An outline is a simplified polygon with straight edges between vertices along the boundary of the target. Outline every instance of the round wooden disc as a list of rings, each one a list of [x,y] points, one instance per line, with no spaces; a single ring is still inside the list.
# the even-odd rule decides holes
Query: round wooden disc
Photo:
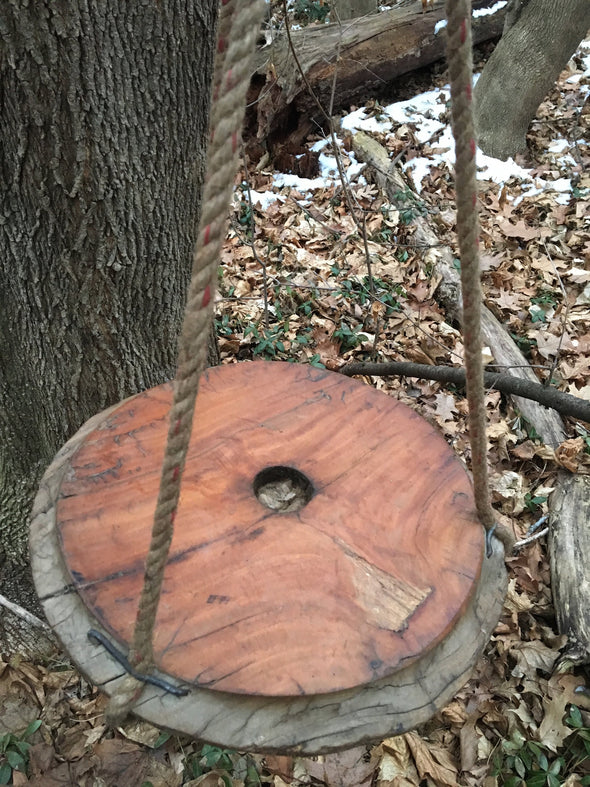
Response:
[[[434,647],[456,623],[478,585],[484,550],[484,534],[476,516],[471,486],[463,466],[435,429],[403,404],[357,381],[309,366],[256,362],[213,368],[202,377],[195,422],[156,625],[154,648],[158,669],[189,683],[239,694],[281,696],[321,694],[366,684],[398,671]],[[56,498],[56,521],[64,559],[76,588],[97,621],[119,641],[130,642],[157,493],[172,391],[167,384],[127,400],[98,418],[71,458]],[[262,470],[279,467],[295,469],[311,483],[311,499],[297,511],[271,511],[255,496],[254,480]]]

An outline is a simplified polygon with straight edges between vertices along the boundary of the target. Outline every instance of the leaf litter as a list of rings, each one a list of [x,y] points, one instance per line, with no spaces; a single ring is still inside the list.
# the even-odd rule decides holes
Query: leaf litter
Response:
[[[222,363],[262,357],[319,365],[336,371],[350,360],[413,360],[433,364],[460,364],[463,352],[460,335],[433,298],[434,282],[407,220],[417,208],[410,191],[417,187],[441,243],[455,249],[452,168],[447,87],[442,84],[408,101],[383,107],[373,100],[342,119],[339,143],[352,197],[347,198],[337,178],[331,142],[321,137],[308,144],[319,159],[320,175],[311,179],[264,169],[237,176],[230,231],[222,254],[216,320]],[[541,379],[590,401],[590,40],[583,43],[538,113],[527,138],[534,163],[479,159],[482,274],[486,304],[505,325]],[[574,690],[586,681],[583,674],[561,674],[554,668],[565,639],[557,634],[545,543],[533,542],[510,560],[509,589],[502,617],[470,681],[447,707],[421,728],[370,747],[312,759],[251,755],[263,785],[376,785],[494,785],[489,768],[503,741],[533,740],[556,752],[571,731],[563,721],[570,703],[580,706],[586,726],[590,726],[589,700]],[[15,659],[0,663],[0,732],[24,729],[34,718],[43,720],[30,749],[30,777],[15,772],[14,784],[41,785],[152,784],[246,785],[247,762],[234,753],[235,776],[214,769],[187,782],[186,763],[200,754],[200,743],[164,735],[147,723],[131,721],[113,733],[103,723],[105,699],[64,661],[32,665]],[[589,425],[568,423],[570,438],[556,450],[545,447],[509,401],[490,390],[487,397],[493,500],[522,537],[546,508],[559,466],[574,472],[590,473]],[[432,381],[382,378],[371,383],[414,408],[439,428],[460,456],[469,456],[464,395]],[[350,149],[348,134],[363,126],[401,161],[408,181],[407,214],[392,206],[367,180]],[[366,211],[367,247],[349,209],[349,199]],[[372,283],[367,271],[367,255],[372,267]]]

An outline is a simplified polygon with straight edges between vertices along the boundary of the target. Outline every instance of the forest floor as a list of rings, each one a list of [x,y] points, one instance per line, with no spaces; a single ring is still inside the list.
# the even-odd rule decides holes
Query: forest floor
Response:
[[[323,785],[330,787],[409,785],[590,784],[590,701],[583,672],[561,674],[554,668],[565,639],[556,630],[545,539],[528,544],[509,563],[509,589],[502,617],[470,681],[447,707],[417,731],[349,751],[315,759],[239,754],[168,735],[145,723],[132,721],[113,732],[103,722],[104,698],[63,659],[37,666],[14,658],[0,665],[0,689],[9,711],[0,722],[0,763],[18,765],[19,754],[29,758],[28,775],[12,771],[14,785],[154,785]],[[337,370],[352,360],[411,360],[429,364],[462,364],[461,334],[433,297],[435,285],[421,248],[412,242],[412,198],[402,210],[389,204],[353,156],[347,136],[363,127],[400,160],[410,189],[418,189],[440,243],[455,249],[452,166],[448,137],[448,100],[443,73],[432,69],[428,93],[384,107],[374,101],[343,118],[339,147],[347,172],[347,197],[337,174],[331,141],[322,135],[308,141],[320,171],[311,179],[254,167],[238,176],[230,227],[223,254],[216,319],[223,364],[260,357],[306,363]],[[482,271],[485,302],[508,330],[540,377],[579,397],[590,399],[590,40],[581,47],[540,109],[530,131],[528,159],[506,164],[481,159],[480,194]],[[520,539],[545,512],[559,465],[509,400],[492,389],[486,395],[493,503],[509,518]],[[438,427],[460,457],[469,458],[464,392],[430,381],[393,377],[364,380],[409,405]],[[572,471],[590,473],[590,425],[568,420],[570,444],[566,465]],[[21,730],[39,719],[27,750]],[[348,206],[367,223],[365,239]],[[372,284],[367,269],[367,250],[372,267]]]

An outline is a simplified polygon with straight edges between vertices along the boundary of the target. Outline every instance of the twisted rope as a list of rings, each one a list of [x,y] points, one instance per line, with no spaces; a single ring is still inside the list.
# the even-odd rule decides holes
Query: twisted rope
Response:
[[[238,141],[243,120],[245,97],[250,77],[250,64],[264,5],[260,0],[221,0],[210,125],[211,135],[199,233],[195,249],[191,278],[179,344],[178,366],[159,491],[129,660],[136,673],[148,673],[154,668],[153,632],[180,493],[182,476],[189,444],[200,376],[206,367],[207,341],[212,317],[217,266],[237,164]],[[475,153],[476,148],[471,101],[471,17],[469,0],[447,0],[447,45],[451,85],[453,130],[456,143],[457,224],[461,266],[466,377],[475,497],[478,514],[487,532],[494,531],[509,551],[513,547],[514,537],[506,528],[497,526],[489,495],[486,454],[485,411],[480,330],[481,289],[479,275]],[[143,691],[144,683],[132,676],[127,676],[109,702],[107,717],[111,723],[120,723]]]
[[[461,262],[461,278],[463,305],[463,317],[462,326],[467,397],[469,412],[469,433],[472,456],[472,468],[475,499],[478,516],[487,532],[494,533],[502,542],[507,553],[512,552],[514,537],[508,528],[497,524],[496,515],[491,505],[488,478],[485,398],[481,344],[481,304],[482,300],[478,243],[479,227],[477,204],[476,146],[472,102],[472,61],[471,6],[470,0],[446,0],[447,28],[447,57],[449,69],[452,105],[452,125],[455,142],[456,163],[455,168],[458,242]]]
[[[200,376],[207,364],[207,343],[213,313],[214,293],[220,249],[225,233],[227,213],[237,166],[237,155],[245,108],[245,98],[251,75],[250,65],[264,6],[260,0],[221,0],[218,28],[218,40],[214,72],[207,173],[205,183],[199,232],[194,254],[191,278],[179,344],[177,373],[170,416],[169,428],[151,537],[129,659],[136,672],[148,673],[154,668],[153,632],[179,498],[183,472],[190,439]],[[120,723],[142,692],[145,684],[129,675],[111,699],[107,711],[107,717],[111,724]]]

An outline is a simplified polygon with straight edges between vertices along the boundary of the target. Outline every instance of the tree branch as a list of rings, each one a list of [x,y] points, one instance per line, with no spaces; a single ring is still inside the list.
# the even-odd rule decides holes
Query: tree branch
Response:
[[[550,387],[502,373],[484,372],[485,385],[489,388],[493,388],[505,394],[512,394],[533,400],[544,406],[549,407],[565,415],[590,423],[590,402]],[[392,376],[396,375],[421,378],[463,386],[465,382],[465,373],[462,368],[443,366],[435,366],[407,362],[365,363],[349,363],[338,371],[346,375]]]

